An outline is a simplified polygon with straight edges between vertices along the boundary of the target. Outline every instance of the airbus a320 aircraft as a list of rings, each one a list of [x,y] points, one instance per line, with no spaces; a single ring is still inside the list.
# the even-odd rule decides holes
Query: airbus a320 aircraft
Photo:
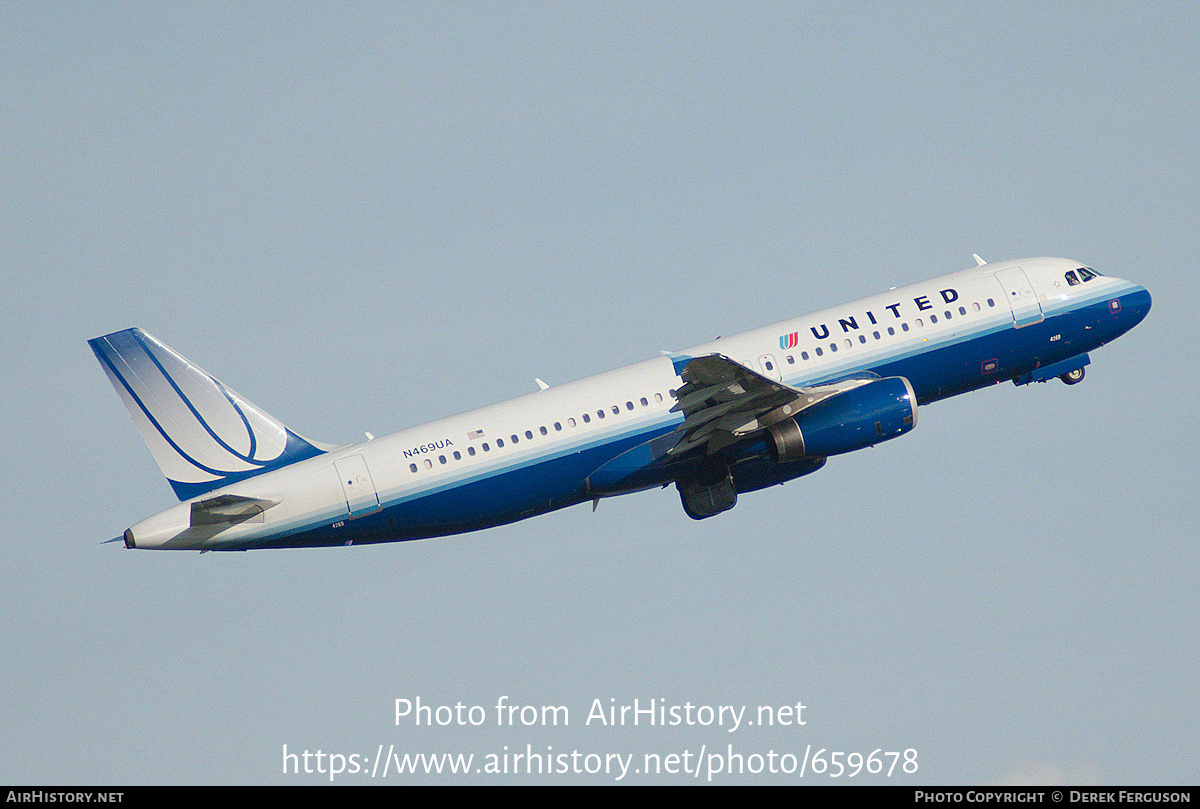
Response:
[[[127,549],[235,550],[376,543],[433,537],[486,528],[600,498],[674,484],[690,518],[706,519],[735,506],[738,496],[820,470],[827,458],[889,440],[914,428],[920,405],[1008,380],[1020,385],[1058,378],[1071,385],[1081,380],[1091,352],[1139,324],[1151,307],[1151,295],[1140,285],[1103,275],[1074,261],[1043,257],[989,264],[976,256],[977,267],[551,388],[504,402],[352,445],[331,446],[302,438],[147,333],[132,328],[88,341],[181,502],[123,532]]]

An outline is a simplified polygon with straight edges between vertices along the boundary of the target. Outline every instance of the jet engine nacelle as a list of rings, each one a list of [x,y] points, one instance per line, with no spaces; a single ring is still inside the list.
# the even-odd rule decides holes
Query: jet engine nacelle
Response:
[[[768,428],[766,439],[767,450],[774,462],[783,463],[844,453],[874,445],[905,433],[915,426],[917,418],[916,398],[910,382],[901,376],[875,380],[830,397],[792,417]]]

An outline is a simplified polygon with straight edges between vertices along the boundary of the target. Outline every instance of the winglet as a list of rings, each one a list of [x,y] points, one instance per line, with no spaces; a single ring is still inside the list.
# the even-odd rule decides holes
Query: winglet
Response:
[[[976,266],[983,266],[988,263],[977,254],[971,254],[977,263]]]
[[[249,521],[262,522],[262,513],[282,501],[226,494],[191,503],[190,522],[191,527],[201,526],[239,523]]]

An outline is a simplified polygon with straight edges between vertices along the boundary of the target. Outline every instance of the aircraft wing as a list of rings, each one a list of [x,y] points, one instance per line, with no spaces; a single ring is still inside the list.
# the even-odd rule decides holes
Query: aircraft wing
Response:
[[[677,401],[671,412],[682,412],[686,420],[675,429],[682,436],[668,454],[678,455],[703,445],[706,455],[712,455],[726,447],[764,430],[776,423],[792,417],[823,400],[878,378],[875,374],[859,374],[809,388],[795,388],[764,376],[724,355],[714,354],[694,358],[684,364],[680,375],[686,383],[675,392]]]

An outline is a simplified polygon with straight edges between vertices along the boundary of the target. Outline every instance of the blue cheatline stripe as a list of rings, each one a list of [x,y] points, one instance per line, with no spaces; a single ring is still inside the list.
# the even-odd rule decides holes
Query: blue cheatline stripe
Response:
[[[1044,334],[1059,330],[1069,330],[1081,320],[1112,322],[1108,301],[1133,294],[1148,297],[1138,286],[1129,284],[1116,289],[1109,287],[1083,299],[1076,298],[1066,305],[1052,305],[1059,301],[1046,301],[1046,320],[1039,324],[1015,329],[1010,309],[997,306],[998,312],[972,330],[935,329],[942,333],[934,340],[889,348],[882,346],[852,352],[854,356],[836,364],[822,365],[820,372],[794,373],[784,379],[785,383],[798,387],[820,384],[860,369],[870,369],[884,376],[898,375],[907,376],[917,389],[918,397],[922,402],[943,397],[934,392],[944,389],[959,392],[971,389],[972,368],[966,367],[959,373],[948,373],[938,366],[945,361],[944,356],[932,361],[928,358],[949,347],[960,363],[979,354],[995,351],[1008,355],[1027,352],[1032,358],[1040,350],[1046,359],[1056,361],[1092,350],[1127,330],[1124,326],[1109,332],[1108,336],[1081,344],[1079,340],[1065,343],[1055,350],[1046,345]],[[1000,370],[980,385],[1004,379],[1009,364],[1002,361]],[[1003,339],[988,341],[999,334]],[[910,335],[918,335],[914,328]]]
[[[572,443],[554,445],[503,464],[438,479],[425,486],[402,487],[380,494],[383,509],[333,530],[329,525],[341,517],[341,511],[314,513],[295,520],[263,546],[333,545],[423,538],[496,525],[584,501],[579,486],[590,473],[627,450],[670,431],[682,418],[662,413],[638,423]],[[941,339],[872,353],[856,352],[855,361],[823,366],[817,373],[794,375],[792,383],[800,387],[860,370],[869,370],[884,376],[902,376],[922,386],[917,398],[927,401],[1010,379],[1027,368],[1041,349],[1043,363],[1065,359],[1093,349],[1126,331],[1131,317],[1114,318],[1107,302],[1129,294],[1129,308],[1148,304],[1148,294],[1133,286],[1108,291],[1054,310],[1042,324],[1014,330],[1011,313],[1001,310],[971,332],[947,330]],[[1094,322],[1113,324],[1096,330],[1086,342],[1078,339],[1051,345],[1046,335]],[[1000,361],[999,371],[983,375],[978,359],[994,352]],[[1014,355],[1025,358],[1022,368],[1011,362]]]

